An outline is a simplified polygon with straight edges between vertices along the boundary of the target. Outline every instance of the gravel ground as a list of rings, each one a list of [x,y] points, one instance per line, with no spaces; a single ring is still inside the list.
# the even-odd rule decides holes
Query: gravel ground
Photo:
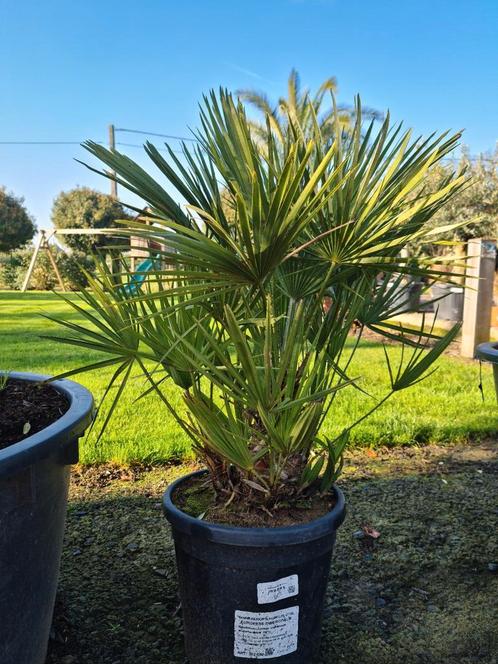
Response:
[[[498,441],[488,441],[476,446],[369,451],[349,455],[347,470],[340,481],[348,502],[348,516],[340,531],[327,595],[320,664],[449,664],[498,664]],[[172,540],[161,510],[160,497],[168,482],[193,468],[185,466],[152,468],[103,466],[77,469],[73,475],[68,520],[59,589],[47,664],[184,664],[181,613],[178,596]],[[381,534],[379,538],[366,537],[362,528],[369,526]]]

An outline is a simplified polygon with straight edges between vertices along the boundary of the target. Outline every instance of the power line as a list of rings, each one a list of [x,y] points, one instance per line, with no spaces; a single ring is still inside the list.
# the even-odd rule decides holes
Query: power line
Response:
[[[46,140],[33,140],[31,141],[0,141],[0,145],[81,145],[82,141],[68,141]],[[103,144],[103,141],[96,141],[97,144]]]
[[[37,145],[80,145],[87,139],[79,141],[45,140],[22,140],[18,141],[6,140],[0,140],[0,145],[24,146]],[[136,130],[120,128],[116,128],[115,131],[119,131],[146,135],[167,138],[174,140],[189,141],[199,143],[197,139],[158,133]],[[476,162],[494,163],[496,158],[481,155],[471,155],[466,157],[467,161]],[[459,163],[462,159],[461,155],[456,157],[445,157],[439,161],[446,163]],[[116,144],[124,147],[143,148],[143,145],[123,142],[116,142]],[[106,144],[102,141],[92,141],[100,145]],[[173,150],[174,153],[183,154],[182,150]],[[168,152],[167,150],[159,148],[155,148],[163,152]]]
[[[30,145],[80,145],[85,141],[0,141],[0,145],[11,145],[15,146]],[[127,147],[139,148],[143,148],[144,146],[140,144],[135,144],[123,142],[116,142],[116,145]],[[94,141],[92,142],[102,145],[106,144],[102,141]],[[179,154],[183,154],[182,150],[174,150],[172,151]],[[159,148],[155,148],[163,152],[168,152],[167,150]]]
[[[142,149],[144,146],[140,144],[136,144],[120,142],[116,142],[116,145]],[[180,154],[184,154],[182,150],[172,150],[172,152]],[[169,152],[168,150],[160,148],[155,148],[159,151],[164,152]]]
[[[123,128],[115,128],[115,131],[140,134],[159,137],[166,138],[173,140],[185,141],[198,143],[199,141],[197,139],[190,137],[186,137],[159,133],[147,131],[131,129]]]

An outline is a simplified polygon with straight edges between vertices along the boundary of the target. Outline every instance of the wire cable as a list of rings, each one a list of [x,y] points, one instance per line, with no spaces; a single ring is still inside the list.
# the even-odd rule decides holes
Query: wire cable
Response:
[[[144,146],[140,144],[136,144],[121,142],[116,142],[116,145],[135,148],[143,148]],[[183,150],[172,150],[174,153],[183,154]],[[167,152],[169,151],[163,148],[155,148],[159,151],[163,152]]]
[[[82,145],[83,141],[0,141],[0,145],[11,145],[15,146],[30,145]],[[116,142],[116,145],[126,147],[141,148],[145,147],[142,145],[123,142]],[[105,145],[104,141],[92,141],[100,145]],[[183,150],[173,150],[173,152],[183,154]],[[158,148],[159,151],[168,152],[164,149]]]
[[[31,141],[0,141],[0,145],[81,145],[82,141],[71,141],[37,140]],[[105,144],[101,141],[94,141],[99,144]]]
[[[185,141],[198,143],[199,141],[197,139],[190,137],[186,137],[159,133],[147,131],[133,129],[121,128],[115,128],[114,132],[124,132],[131,133],[140,134],[159,137],[166,138],[173,140]]]

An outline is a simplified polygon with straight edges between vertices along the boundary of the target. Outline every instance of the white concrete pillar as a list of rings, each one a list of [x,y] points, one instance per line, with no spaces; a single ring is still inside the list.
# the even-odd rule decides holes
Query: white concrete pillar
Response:
[[[477,345],[483,342],[489,341],[491,318],[491,310],[493,302],[493,289],[496,255],[496,244],[495,240],[479,239],[472,239],[468,241],[467,253],[468,257],[466,266],[461,353],[464,357],[474,358]]]

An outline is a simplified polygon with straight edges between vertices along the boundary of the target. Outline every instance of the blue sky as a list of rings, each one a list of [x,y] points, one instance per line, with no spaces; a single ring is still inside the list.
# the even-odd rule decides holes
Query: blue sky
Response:
[[[107,139],[107,124],[183,136],[196,122],[198,101],[202,93],[221,84],[233,89],[248,87],[265,90],[273,99],[284,92],[288,73],[293,66],[299,70],[303,84],[312,88],[332,74],[339,80],[339,101],[349,102],[358,91],[364,104],[383,110],[389,107],[394,119],[403,120],[418,132],[465,128],[464,140],[473,154],[493,149],[498,137],[498,0],[376,0],[174,0],[88,0],[64,1],[4,0],[0,22],[0,141]],[[108,191],[108,183],[76,163],[73,158],[84,158],[84,151],[76,145],[54,146],[0,146],[0,184],[22,196],[40,227],[48,227],[52,200],[61,191],[83,184]],[[137,144],[142,137],[118,133],[117,140]],[[141,159],[139,149],[125,147],[127,154]]]

